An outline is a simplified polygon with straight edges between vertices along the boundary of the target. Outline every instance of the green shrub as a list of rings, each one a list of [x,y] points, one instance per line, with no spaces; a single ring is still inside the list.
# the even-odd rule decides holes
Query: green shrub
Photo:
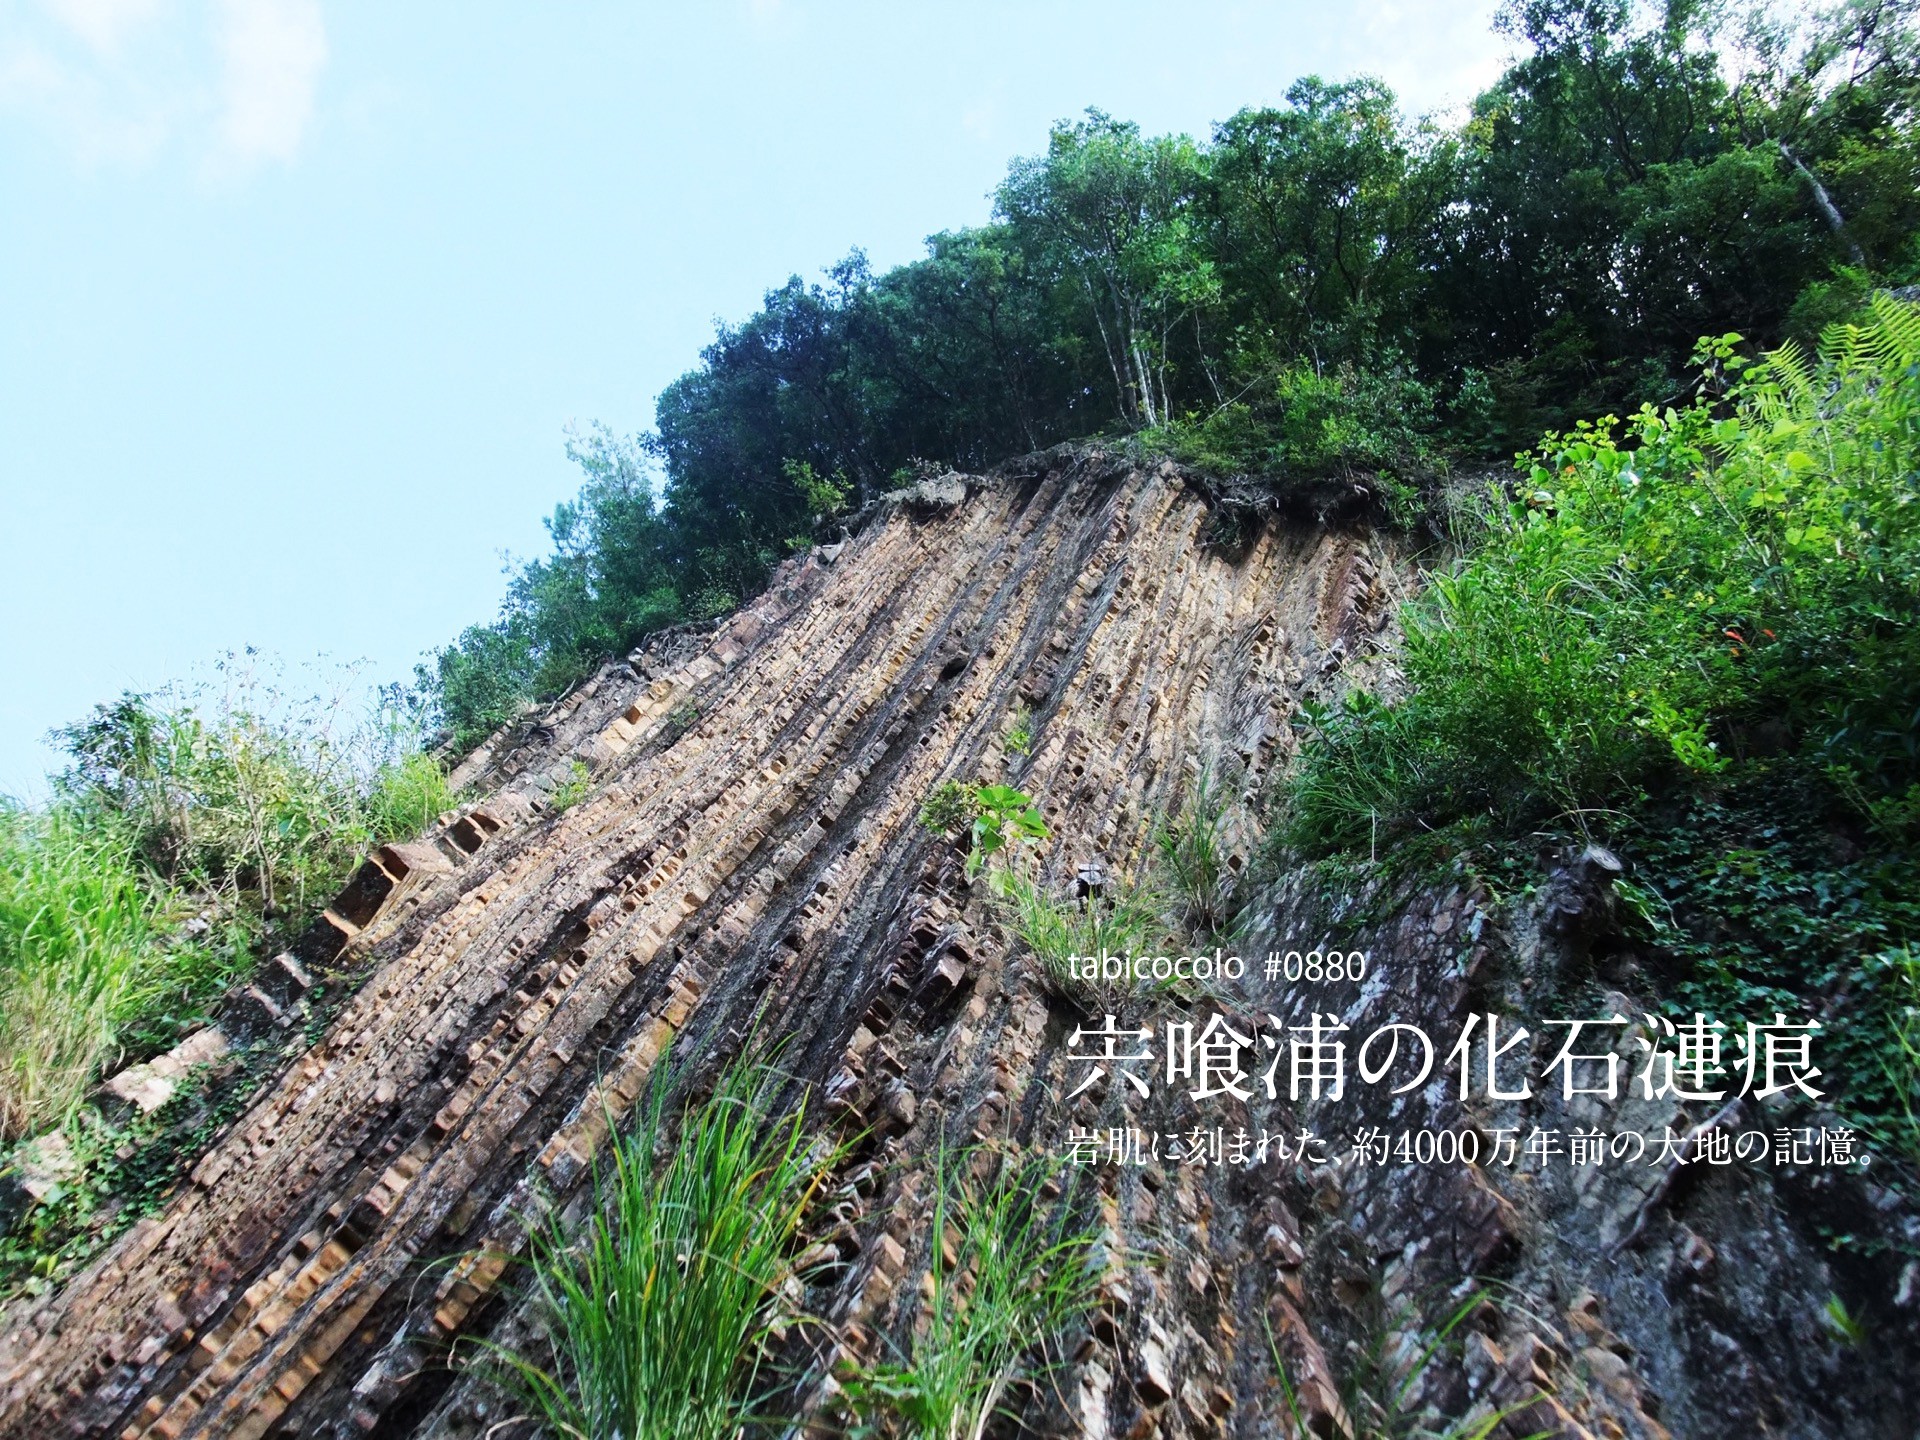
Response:
[[[577,759],[570,766],[567,779],[554,789],[549,800],[550,808],[555,815],[568,810],[585,798],[592,788],[592,777],[588,766]]]
[[[931,1253],[925,1315],[897,1362],[870,1367],[851,1380],[846,1389],[864,1419],[895,1418],[913,1440],[961,1440],[982,1435],[1004,1407],[1010,1384],[1023,1373],[1039,1373],[1064,1363],[1064,1353],[1047,1351],[1092,1304],[1097,1277],[1091,1264],[1095,1233],[1075,1223],[1068,1203],[1049,1206],[1045,1196],[1060,1189],[1057,1163],[1043,1157],[1001,1160],[996,1178],[978,1182],[969,1173],[976,1152],[943,1153],[938,1157],[929,1238]]]
[[[805,505],[808,516],[816,521],[833,517],[844,511],[854,487],[843,471],[837,471],[831,476],[820,476],[809,462],[787,459],[782,466],[782,473],[798,492]]]
[[[417,752],[382,768],[377,774],[366,803],[366,825],[374,840],[381,843],[414,838],[431,826],[441,814],[455,807],[457,801],[439,764],[431,756]]]
[[[1505,828],[1630,801],[1647,786],[1678,775],[1709,776],[1758,748],[1792,749],[1819,766],[1868,819],[1903,829],[1920,800],[1920,558],[1914,463],[1920,452],[1920,311],[1880,296],[1866,325],[1834,328],[1814,362],[1783,348],[1736,385],[1729,415],[1707,404],[1634,416],[1625,446],[1607,421],[1552,438],[1531,461],[1520,493],[1491,503],[1478,549],[1405,609],[1407,699],[1389,707],[1354,696],[1335,711],[1312,714],[1291,796],[1291,840],[1317,854],[1487,813]],[[1706,352],[1727,371],[1738,369],[1729,340]]]
[[[499,616],[489,624],[473,625],[415,670],[410,700],[464,752],[519,716],[533,699],[557,695],[592,672],[606,657],[622,653],[649,635],[688,618],[706,618],[735,608],[731,593],[715,608],[713,595],[689,604],[698,586],[688,572],[688,547],[663,516],[649,462],[637,437],[619,437],[598,423],[584,433],[570,433],[565,452],[581,468],[584,480],[576,497],[557,506],[545,522],[552,545],[552,555],[515,566]]]
[[[0,1142],[43,1131],[72,1119],[102,1068],[128,1048],[149,1054],[164,1048],[205,1018],[206,1007],[252,967],[252,927],[236,921],[205,925],[198,939],[183,935],[181,923],[193,906],[185,895],[157,882],[141,862],[125,825],[65,803],[32,812],[0,801]]]
[[[415,688],[423,706],[438,717],[455,749],[468,752],[522,713],[540,685],[541,663],[531,626],[522,616],[508,615],[492,624],[468,626],[455,641],[415,668]]]
[[[1823,1014],[1823,1089],[1886,1150],[1913,1149],[1917,1088],[1906,956],[1920,934],[1915,842],[1920,836],[1920,356],[1920,310],[1881,294],[1861,323],[1832,327],[1811,360],[1789,345],[1745,372],[1730,338],[1702,347],[1710,382],[1733,378],[1724,401],[1636,415],[1622,441],[1609,421],[1552,438],[1528,464],[1519,492],[1491,503],[1479,547],[1404,609],[1406,698],[1388,705],[1360,693],[1298,716],[1304,741],[1286,786],[1284,841],[1307,855],[1414,853],[1475,843],[1534,853],[1536,828],[1604,835],[1633,868],[1624,892],[1674,1003],[1738,1024],[1782,1012]]]
[[[971,813],[968,877],[987,874],[990,901],[1016,936],[1039,960],[1045,981],[1061,994],[1109,1006],[1137,988],[1130,982],[1116,986],[1073,974],[1072,958],[1148,954],[1167,937],[1166,902],[1159,873],[1136,885],[1110,884],[1082,899],[1056,900],[1034,876],[1022,852],[1027,843],[1049,839],[1049,830],[1031,796],[1007,786],[984,786],[937,790],[922,812],[923,820],[937,798],[941,803],[934,818],[958,823]],[[1211,809],[1211,787],[1205,787],[1185,817],[1162,836],[1209,915],[1225,915],[1228,892],[1217,810]]]
[[[569,1234],[553,1215],[534,1226],[530,1235],[532,1290],[553,1347],[552,1369],[498,1347],[484,1347],[495,1372],[550,1434],[601,1440],[730,1440],[750,1421],[761,1394],[767,1342],[785,1317],[779,1293],[800,1221],[828,1163],[804,1139],[802,1110],[775,1115],[772,1105],[775,1077],[766,1070],[739,1064],[726,1073],[709,1100],[688,1110],[668,1148],[665,1067],[636,1129],[614,1143],[610,1168],[596,1173],[593,1208],[581,1234]]]
[[[963,828],[970,827],[976,808],[972,789],[953,778],[941,782],[929,793],[918,812],[918,822],[928,832],[939,837],[950,837]]]
[[[934,835],[949,837],[964,827],[969,843],[966,866],[968,879],[976,878],[994,856],[1009,860],[1017,847],[1026,841],[1047,839],[1049,832],[1031,796],[1010,786],[981,784],[970,785],[951,779],[941,782],[929,794],[917,814],[920,825]]]

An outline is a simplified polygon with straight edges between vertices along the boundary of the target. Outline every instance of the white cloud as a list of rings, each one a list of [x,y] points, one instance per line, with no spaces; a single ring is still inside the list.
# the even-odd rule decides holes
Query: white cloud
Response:
[[[219,46],[223,61],[221,134],[230,153],[242,161],[292,159],[312,118],[317,82],[329,52],[318,0],[220,0]]]
[[[137,164],[154,154],[166,141],[171,121],[167,106],[152,95],[142,95],[109,65],[77,64],[54,48],[28,39],[0,44],[0,116],[8,111],[55,135],[85,165],[108,161]]]
[[[1380,75],[1390,84],[1411,111],[1447,110],[1462,106],[1498,78],[1505,64],[1501,48],[1487,43],[1495,7],[1491,0],[1463,0],[1443,6],[1385,0],[1360,11],[1358,28],[1364,39],[1357,69]]]
[[[198,157],[208,175],[230,175],[295,157],[314,119],[319,81],[329,55],[321,0],[37,0],[37,7],[0,7],[0,121],[16,116],[49,135],[84,164],[145,162],[170,149]]]
[[[159,0],[41,0],[42,7],[95,51],[110,52],[118,48],[127,33],[155,15],[160,7]]]

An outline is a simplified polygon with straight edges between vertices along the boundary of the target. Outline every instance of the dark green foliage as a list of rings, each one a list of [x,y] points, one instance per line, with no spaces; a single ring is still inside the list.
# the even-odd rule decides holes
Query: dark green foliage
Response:
[[[1361,694],[1305,712],[1306,741],[1288,785],[1286,837],[1305,854],[1439,848],[1519,836],[1536,827],[1603,834],[1636,865],[1622,892],[1640,909],[1643,935],[1672,969],[1663,993],[1730,1023],[1823,1013],[1825,1090],[1887,1143],[1919,1154],[1913,945],[1920,922],[1920,596],[1920,309],[1880,295],[1865,324],[1834,327],[1813,360],[1789,345],[1734,382],[1725,402],[1636,415],[1627,450],[1604,424],[1549,439],[1513,497],[1492,502],[1478,549],[1405,610],[1407,696],[1391,706]],[[1715,377],[1739,376],[1741,361],[1729,340],[1701,347]]]
[[[1310,77],[1291,86],[1285,107],[1243,111],[1215,128],[1201,200],[1223,295],[1237,322],[1222,342],[1234,371],[1274,370],[1300,358],[1316,369],[1366,363],[1370,330],[1389,336],[1418,334],[1427,297],[1419,269],[1430,252],[1457,173],[1457,140],[1401,121],[1392,93],[1372,78],[1332,84]]]
[[[1293,509],[1312,512],[1357,511],[1407,526],[1419,518],[1420,484],[1443,467],[1433,390],[1396,359],[1360,369],[1344,364],[1322,372],[1298,361],[1240,387],[1246,399],[1229,402],[1206,414],[1174,420],[1146,434],[1147,445],[1214,476],[1259,476],[1276,497]]]
[[[472,626],[416,672],[416,691],[459,749],[469,749],[520,714],[534,696],[557,694],[589,673],[600,660],[689,615],[696,591],[674,562],[679,536],[661,515],[643,455],[637,444],[596,425],[587,436],[570,438],[566,451],[587,477],[576,499],[558,506],[546,523],[554,554],[522,566],[513,579],[500,617],[493,624]]]
[[[1881,1147],[1920,1162],[1920,1057],[1914,1056],[1912,942],[1920,933],[1920,868],[1910,847],[1874,844],[1827,786],[1788,763],[1767,762],[1732,784],[1702,793],[1682,791],[1644,809],[1619,842],[1633,868],[1630,895],[1639,905],[1637,933],[1653,943],[1670,976],[1673,1011],[1706,1013],[1740,1030],[1746,1022],[1767,1023],[1777,1011],[1796,1017],[1818,1013],[1825,1027],[1817,1047],[1823,1077],[1815,1082],[1845,1112],[1865,1120]]]
[[[509,613],[493,624],[469,626],[454,643],[437,653],[431,663],[415,667],[415,684],[426,705],[447,728],[452,744],[461,751],[471,750],[494,731],[517,717],[535,693],[540,670],[529,629],[522,617]]]
[[[1904,835],[1920,817],[1920,500],[1912,480],[1920,442],[1920,311],[1883,297],[1866,327],[1837,327],[1814,363],[1787,347],[1735,386],[1731,416],[1703,401],[1683,411],[1641,411],[1629,427],[1638,447],[1623,449],[1608,423],[1549,438],[1516,498],[1493,500],[1478,552],[1433,582],[1405,614],[1408,700],[1391,708],[1354,695],[1335,711],[1307,710],[1308,739],[1292,795],[1292,839],[1315,853],[1489,813],[1508,826],[1618,803],[1671,776],[1712,777],[1752,756],[1791,751],[1883,834]],[[1725,341],[1707,351],[1733,369],[1740,364]]]
[[[1422,347],[1423,360],[1476,369],[1488,386],[1487,436],[1509,450],[1581,417],[1679,398],[1695,337],[1734,330],[1762,343],[1776,343],[1798,298],[1846,262],[1905,279],[1916,220],[1912,19],[1902,5],[1843,7],[1770,36],[1736,90],[1728,88],[1715,46],[1741,37],[1714,33],[1723,11],[1696,5],[1668,6],[1642,21],[1624,0],[1520,0],[1503,12],[1502,27],[1533,50],[1478,99],[1460,137],[1457,209],[1437,251],[1445,328]]]
[[[452,802],[434,762],[409,751],[402,736],[383,723],[357,734],[336,734],[334,709],[308,702],[289,705],[273,687],[243,668],[230,675],[226,695],[129,694],[56,733],[73,762],[56,781],[60,803],[89,834],[119,833],[128,840],[153,883],[244,910],[262,919],[308,916],[333,894],[373,840],[409,838]]]
[[[420,672],[421,691],[464,747],[661,626],[719,616],[759,590],[773,565],[925,463],[974,470],[1057,441],[1116,430],[1219,476],[1253,477],[1292,510],[1414,523],[1428,482],[1455,457],[1503,457],[1585,417],[1683,401],[1695,337],[1736,331],[1762,347],[1854,313],[1873,289],[1920,276],[1920,151],[1914,124],[1920,73],[1908,0],[1794,14],[1700,6],[1633,7],[1621,0],[1514,0],[1501,16],[1521,55],[1454,130],[1406,120],[1378,80],[1298,80],[1282,105],[1239,112],[1204,139],[1153,135],[1098,111],[1054,127],[1045,154],[1012,163],[988,226],[931,237],[925,258],[877,275],[857,251],[812,285],[792,277],[658,397],[655,434],[635,443],[599,431],[571,447],[588,483],[550,522],[555,554],[520,569],[497,622],[469,630]],[[1721,53],[1736,44],[1743,62],[1735,85]]]

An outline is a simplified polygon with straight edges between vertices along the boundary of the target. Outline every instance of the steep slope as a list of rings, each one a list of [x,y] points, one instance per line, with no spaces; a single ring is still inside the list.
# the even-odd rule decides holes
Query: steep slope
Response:
[[[1080,1019],[998,929],[951,848],[915,823],[917,806],[942,778],[1009,778],[1042,801],[1055,881],[1096,860],[1121,876],[1141,866],[1153,818],[1178,808],[1203,764],[1251,797],[1285,752],[1286,717],[1303,695],[1378,669],[1402,562],[1378,538],[1269,524],[1234,554],[1208,546],[1209,502],[1181,472],[1059,451],[983,479],[946,476],[889,503],[852,539],[788,564],[766,595],[711,635],[662,644],[490,747],[467,767],[493,793],[429,844],[387,848],[349,886],[287,973],[367,977],[323,1037],[204,1158],[179,1196],[56,1295],[3,1316],[0,1436],[485,1436],[501,1417],[497,1399],[443,1364],[456,1336],[520,1333],[509,1268],[524,1216],[548,1201],[579,1206],[593,1158],[670,1046],[706,1075],[756,1035],[785,1038],[784,1065],[814,1089],[819,1122],[873,1131],[835,1180],[834,1264],[810,1273],[816,1368],[798,1403],[820,1405],[836,1357],[870,1355],[911,1320],[925,1263],[926,1162],[939,1138],[1003,1137],[1058,1150],[1073,1125],[1172,1134],[1200,1121],[1177,1086],[1139,1102],[1117,1085],[1080,1095],[1066,1037]],[[1660,1436],[1652,1386],[1680,1434],[1896,1434],[1913,1335],[1897,1328],[1813,1363],[1800,1316],[1840,1288],[1766,1181],[1748,1182],[1682,1238],[1639,1177],[1562,1194],[1558,1182],[1463,1166],[1371,1170],[1345,1162],[1348,1133],[1378,1101],[1353,1098],[1296,1112],[1257,1098],[1202,1113],[1207,1124],[1324,1134],[1329,1164],[1100,1166],[1110,1261],[1100,1318],[1034,1423],[1093,1434],[1275,1434],[1288,1412],[1274,1377],[1270,1329],[1317,1435],[1348,1424],[1337,1385],[1373,1340],[1393,1349],[1432,1320],[1427,1300],[1470,1274],[1496,1270],[1516,1288],[1459,1360],[1414,1378],[1431,1395],[1517,1408],[1510,1433]],[[1285,1017],[1384,1004],[1440,1033],[1573,965],[1606,886],[1590,865],[1556,881],[1571,923],[1543,928],[1470,887],[1355,892],[1285,877],[1261,895],[1249,955],[1330,939],[1376,951],[1375,980],[1357,995],[1249,981],[1212,1007]],[[1775,1235],[1732,1291],[1697,1301],[1718,1339],[1688,1340],[1662,1277],[1678,1264],[1692,1293],[1711,1286],[1718,1227]],[[1466,1115],[1430,1087],[1392,1123],[1512,1125],[1511,1114]],[[586,798],[557,815],[548,800],[580,759],[594,778]],[[1765,1282],[1796,1286],[1796,1310],[1767,1327]],[[1032,710],[1032,755],[1005,747],[1016,706]],[[1746,1389],[1764,1402],[1729,1419],[1721,1395]],[[1240,804],[1236,865],[1249,861],[1254,831]]]

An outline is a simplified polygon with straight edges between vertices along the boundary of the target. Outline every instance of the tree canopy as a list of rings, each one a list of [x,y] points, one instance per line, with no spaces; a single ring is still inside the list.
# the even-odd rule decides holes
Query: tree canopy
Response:
[[[973,469],[1065,439],[1122,434],[1206,468],[1291,485],[1337,472],[1404,518],[1423,480],[1453,461],[1502,457],[1578,420],[1683,399],[1698,337],[1736,332],[1757,347],[1813,338],[1880,288],[1920,279],[1915,0],[1847,0],[1784,19],[1774,8],[1704,0],[1510,0],[1497,21],[1518,57],[1455,125],[1407,118],[1379,80],[1298,80],[1279,106],[1241,110],[1204,138],[1157,136],[1098,110],[1054,127],[1044,154],[1012,162],[987,226],[933,235],[924,258],[877,275],[858,251],[813,283],[790,277],[743,323],[722,327],[699,361],[659,396],[654,433],[625,441],[601,429],[570,443],[586,483],[548,522],[554,554],[520,569],[497,620],[471,628],[421,671],[421,692],[463,743],[662,626],[722,613],[751,595],[783,556],[923,463]]]

